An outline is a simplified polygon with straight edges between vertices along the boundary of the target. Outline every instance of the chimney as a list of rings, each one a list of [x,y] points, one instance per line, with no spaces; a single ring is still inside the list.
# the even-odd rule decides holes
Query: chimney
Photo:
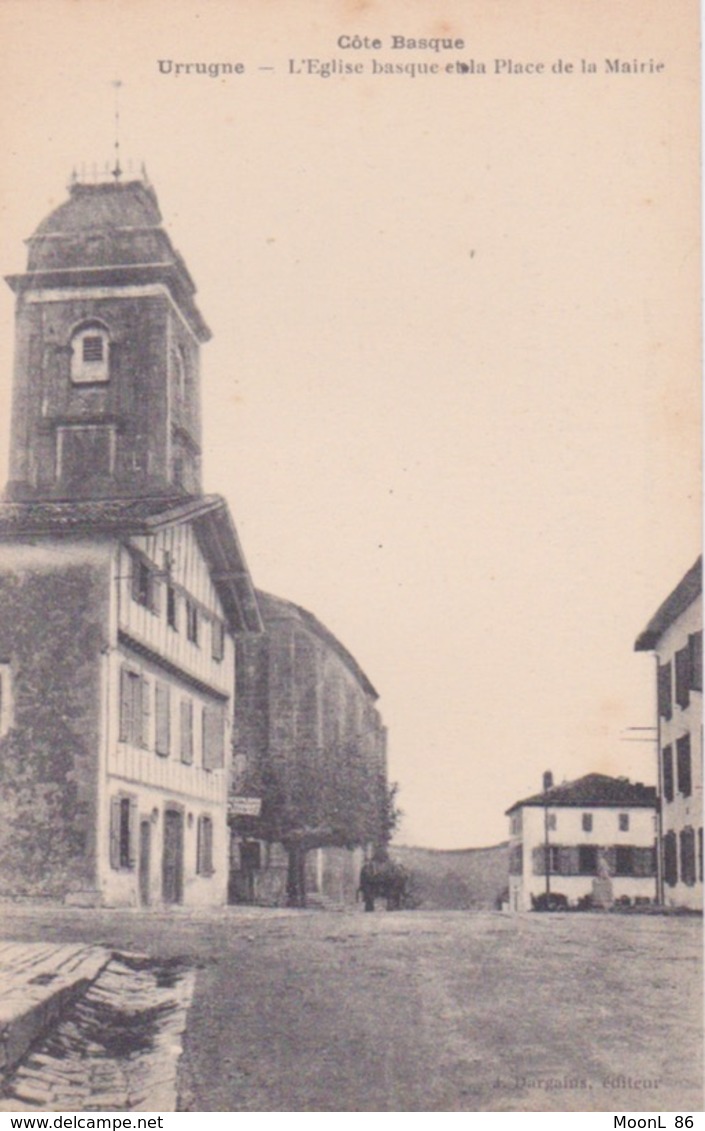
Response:
[[[551,771],[544,771],[543,778],[543,791],[546,792],[553,787],[553,775]]]

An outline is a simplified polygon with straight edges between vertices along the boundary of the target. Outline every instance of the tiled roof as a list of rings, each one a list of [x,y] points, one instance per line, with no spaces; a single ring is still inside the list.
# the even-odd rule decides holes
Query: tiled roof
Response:
[[[260,632],[262,625],[256,596],[235,527],[225,500],[219,495],[188,496],[55,502],[51,501],[0,502],[0,542],[26,538],[57,537],[88,537],[102,535],[121,537],[152,534],[164,527],[188,522],[192,524],[233,630]]]
[[[202,342],[210,339],[210,332],[195,302],[196,288],[184,261],[165,231],[154,190],[144,181],[133,180],[124,182],[71,185],[69,198],[52,211],[40,224],[28,241],[27,272],[7,276],[6,281],[17,295],[31,290],[67,287],[111,287],[160,284],[166,287]]]
[[[626,778],[617,778],[597,773],[592,773],[571,782],[565,782],[544,792],[538,793],[517,802],[508,810],[507,814],[525,806],[540,807],[555,807],[606,808],[612,807],[623,808],[654,808],[656,804],[656,787],[631,782]]]
[[[658,609],[636,641],[635,651],[648,651],[653,649],[662,635],[702,592],[702,556],[694,564]]]
[[[315,635],[343,662],[367,694],[375,700],[379,698],[378,693],[356,660],[340,641],[311,613],[290,601],[257,590],[257,598],[265,628],[283,620],[295,620]]]
[[[141,533],[149,522],[161,518],[175,508],[183,507],[184,497],[165,497],[161,498],[137,498],[73,501],[0,502],[0,539],[14,538],[20,535],[36,535],[85,532],[92,533],[119,531],[123,533]]]

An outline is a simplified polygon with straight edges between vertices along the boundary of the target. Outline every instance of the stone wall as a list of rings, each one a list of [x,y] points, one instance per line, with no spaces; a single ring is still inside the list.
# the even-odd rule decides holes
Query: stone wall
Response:
[[[100,733],[101,651],[106,642],[109,574],[107,551],[16,546],[0,546],[0,660],[9,665],[12,701],[10,727],[0,740],[0,891],[1,895],[63,897],[73,890],[95,885],[96,819]]]

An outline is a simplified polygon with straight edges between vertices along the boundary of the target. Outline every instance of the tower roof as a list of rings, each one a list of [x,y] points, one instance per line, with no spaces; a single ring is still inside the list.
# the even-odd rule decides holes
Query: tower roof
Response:
[[[108,230],[112,228],[139,227],[160,227],[162,219],[154,189],[143,180],[130,180],[125,182],[75,183],[69,187],[69,199],[58,206],[39,224],[32,239],[43,236],[74,233],[89,230]]]
[[[190,323],[199,340],[206,341],[211,335],[194,301],[196,287],[183,259],[162,226],[162,218],[154,188],[145,180],[74,183],[69,187],[69,198],[52,211],[39,225],[28,241],[27,273],[8,277],[7,281],[16,293],[39,288],[135,285],[157,283],[165,285]]]

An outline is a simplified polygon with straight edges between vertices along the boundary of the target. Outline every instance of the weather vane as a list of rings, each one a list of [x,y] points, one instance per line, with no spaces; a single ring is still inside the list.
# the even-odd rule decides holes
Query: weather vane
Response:
[[[123,85],[122,80],[115,80],[111,83],[115,91],[115,108],[114,112],[115,130],[115,140],[114,144],[115,154],[115,165],[112,171],[112,175],[117,183],[122,173],[122,169],[120,163],[120,90]]]

